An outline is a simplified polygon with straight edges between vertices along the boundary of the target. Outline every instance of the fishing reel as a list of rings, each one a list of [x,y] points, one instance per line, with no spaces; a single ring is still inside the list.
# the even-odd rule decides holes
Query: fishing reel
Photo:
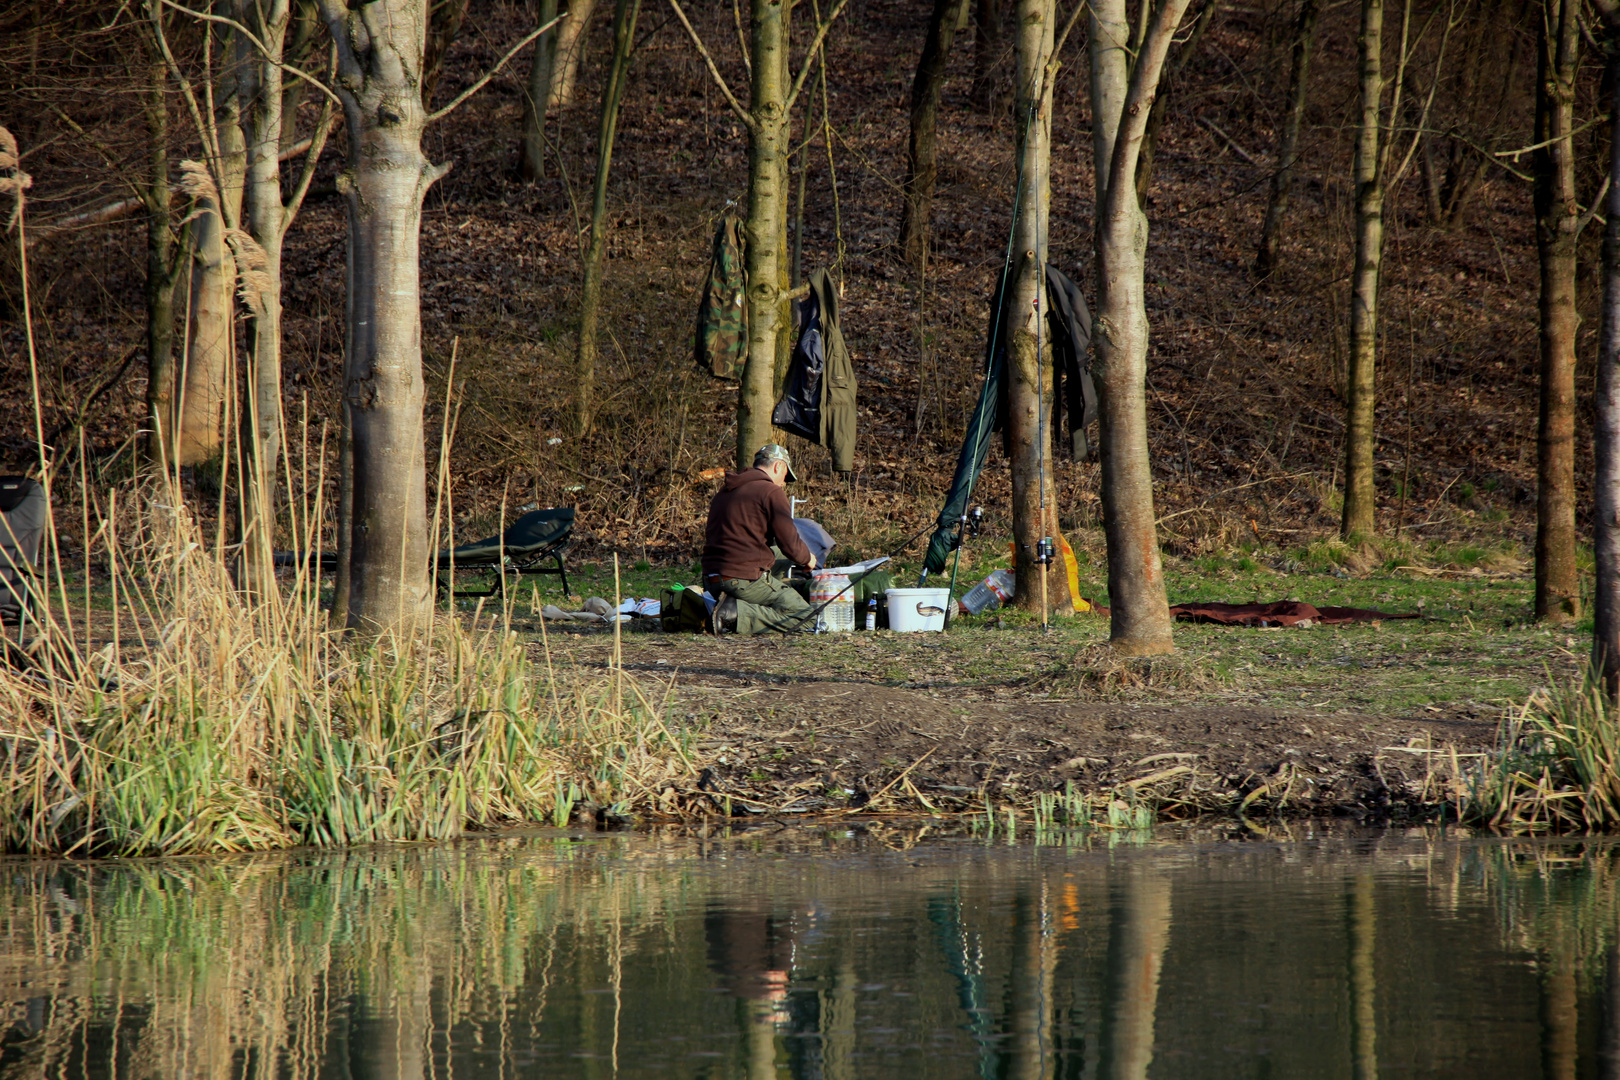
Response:
[[[959,520],[960,534],[972,539],[978,538],[982,532],[984,513],[982,506],[975,506],[971,512],[964,512]]]
[[[1044,567],[1048,566],[1055,561],[1055,544],[1051,537],[1044,537],[1037,543],[1034,562]]]

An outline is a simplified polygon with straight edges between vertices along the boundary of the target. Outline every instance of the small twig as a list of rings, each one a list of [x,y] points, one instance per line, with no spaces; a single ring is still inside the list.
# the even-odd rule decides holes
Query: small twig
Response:
[[[1196,122],[1208,130],[1222,141],[1239,157],[1248,164],[1257,167],[1265,167],[1258,160],[1251,155],[1231,136],[1212,121],[1202,117],[1197,117]]]
[[[528,34],[514,46],[485,74],[445,106],[427,116],[425,123],[432,123],[447,115],[476,93],[495,77],[516,53],[562,21],[566,16],[560,15]]]
[[[938,749],[937,744],[916,760],[863,804],[863,806],[846,809],[844,814],[855,813],[874,804],[896,785],[906,778],[911,772],[930,757]]]

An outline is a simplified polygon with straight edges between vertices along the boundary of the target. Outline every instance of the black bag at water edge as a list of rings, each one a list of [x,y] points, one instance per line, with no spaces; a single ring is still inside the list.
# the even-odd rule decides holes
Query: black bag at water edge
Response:
[[[43,487],[28,477],[0,476],[0,623],[18,623],[28,608],[39,550],[46,526],[47,497]]]
[[[660,621],[664,631],[672,633],[704,633],[710,629],[710,618],[708,605],[699,591],[690,587],[676,588],[665,588],[660,595]]]

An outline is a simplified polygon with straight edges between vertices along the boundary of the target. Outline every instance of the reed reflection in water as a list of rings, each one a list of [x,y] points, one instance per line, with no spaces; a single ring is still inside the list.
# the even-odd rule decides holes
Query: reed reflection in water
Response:
[[[1436,834],[1357,834],[1307,829],[1295,841],[1222,843],[1198,835],[1122,844],[1070,835],[1057,844],[1006,846],[882,829],[588,837],[515,835],[439,846],[214,859],[93,862],[0,861],[0,1080],[177,1077],[424,1080],[457,1077],[955,1078],[1340,1077],[1614,1077],[1620,1057],[1617,852],[1609,843],[1448,839]]]

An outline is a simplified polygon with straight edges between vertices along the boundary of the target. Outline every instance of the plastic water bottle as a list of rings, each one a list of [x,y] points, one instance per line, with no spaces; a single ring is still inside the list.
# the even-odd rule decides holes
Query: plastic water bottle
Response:
[[[961,610],[968,614],[975,615],[997,609],[1012,596],[1015,584],[1015,576],[1011,571],[1004,569],[995,571],[967,592],[960,600]]]

